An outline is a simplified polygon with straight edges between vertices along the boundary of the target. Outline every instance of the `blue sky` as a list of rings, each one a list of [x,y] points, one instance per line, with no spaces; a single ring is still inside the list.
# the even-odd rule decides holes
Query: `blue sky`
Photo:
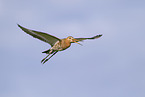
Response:
[[[145,1],[141,0],[133,0],[135,1],[127,0],[34,0],[0,0],[0,26],[1,28],[0,45],[0,97],[145,97],[145,48],[145,8]],[[27,28],[45,32],[60,38],[64,38],[70,35],[74,37],[91,37],[98,34],[103,34],[103,36],[96,40],[87,40],[81,43],[83,46],[76,44],[72,44],[71,47],[64,51],[58,53],[45,64],[43,66],[40,62],[46,55],[41,53],[41,52],[50,48],[50,45],[39,40],[33,38],[22,31],[17,26],[18,23]]]

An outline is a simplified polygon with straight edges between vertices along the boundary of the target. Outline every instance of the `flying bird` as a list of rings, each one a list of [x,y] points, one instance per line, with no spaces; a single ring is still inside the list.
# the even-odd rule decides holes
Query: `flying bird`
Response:
[[[81,45],[81,44],[77,42],[82,41],[88,39],[96,39],[102,36],[102,34],[94,36],[95,37],[87,38],[74,38],[71,36],[66,37],[68,38],[60,39],[47,33],[42,32],[28,29],[24,27],[22,27],[22,26],[18,24],[18,28],[19,26],[23,31],[32,36],[35,38],[40,39],[40,40],[45,42],[51,45],[51,48],[47,50],[42,52],[43,53],[49,54],[43,59],[42,59],[41,63],[45,64],[44,63],[46,62],[52,57],[59,51],[62,51],[70,47],[71,45],[71,43],[76,43]],[[51,56],[48,58],[48,57],[50,54]]]

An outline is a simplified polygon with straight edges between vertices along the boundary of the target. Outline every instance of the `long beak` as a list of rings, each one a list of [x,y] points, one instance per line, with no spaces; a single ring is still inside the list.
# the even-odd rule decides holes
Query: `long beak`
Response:
[[[76,39],[73,39],[75,43],[76,43],[82,46],[83,45],[75,41],[80,41]]]

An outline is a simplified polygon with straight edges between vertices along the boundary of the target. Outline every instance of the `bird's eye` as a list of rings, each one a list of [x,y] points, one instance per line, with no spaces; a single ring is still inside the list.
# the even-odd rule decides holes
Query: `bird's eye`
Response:
[[[72,37],[68,38],[71,39],[71,38]]]

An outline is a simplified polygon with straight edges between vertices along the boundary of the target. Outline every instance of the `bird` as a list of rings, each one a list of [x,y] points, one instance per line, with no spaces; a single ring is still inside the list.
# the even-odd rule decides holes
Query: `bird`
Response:
[[[35,31],[35,30],[28,29],[18,24],[17,24],[19,28],[28,34],[34,37],[35,38],[36,38],[51,45],[51,48],[47,50],[42,52],[43,53],[49,54],[47,56],[41,60],[42,65],[43,64],[45,63],[59,51],[61,51],[65,50],[71,46],[71,43],[76,43],[80,45],[83,45],[79,43],[78,42],[89,39],[89,40],[94,39],[96,39],[102,36],[102,34],[99,34],[93,37],[87,38],[75,38],[71,36],[69,36],[66,38],[61,39],[47,33],[39,31]],[[48,56],[51,55],[50,57]]]

